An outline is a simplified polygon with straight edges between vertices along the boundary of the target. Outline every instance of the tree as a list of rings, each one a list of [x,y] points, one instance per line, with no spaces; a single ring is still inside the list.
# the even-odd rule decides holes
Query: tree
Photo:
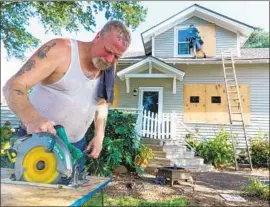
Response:
[[[246,43],[245,42],[245,47],[248,48],[269,48],[269,32],[264,31],[262,28],[259,28],[255,30],[254,31],[250,36]]]
[[[147,13],[147,10],[137,1],[71,1],[52,1],[48,2],[36,1],[23,1],[21,2],[0,2],[1,22],[1,38],[7,51],[8,58],[15,57],[21,59],[25,58],[25,53],[39,45],[40,41],[37,37],[35,37],[28,31],[29,21],[32,18],[38,18],[46,32],[52,31],[56,35],[61,35],[63,30],[71,32],[76,32],[83,28],[88,31],[94,32],[94,29],[96,25],[95,15],[105,10],[105,16],[106,20],[117,19],[124,21],[129,28],[130,26],[133,30],[137,28],[140,23],[144,21]]]

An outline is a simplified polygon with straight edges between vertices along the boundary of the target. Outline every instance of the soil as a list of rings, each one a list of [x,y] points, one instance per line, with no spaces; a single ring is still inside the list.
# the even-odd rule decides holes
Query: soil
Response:
[[[183,197],[188,200],[191,206],[265,206],[269,206],[269,201],[265,201],[258,198],[246,197],[242,194],[241,196],[246,199],[246,202],[226,202],[220,195],[221,193],[234,194],[239,194],[239,192],[244,186],[248,184],[250,178],[257,178],[261,180],[269,180],[269,169],[255,169],[251,172],[248,170],[243,170],[235,171],[232,169],[214,170],[210,172],[204,172],[192,173],[192,177],[196,180],[194,193],[191,184],[188,182],[182,181],[175,183],[172,188],[169,184],[163,185],[154,184],[155,175],[146,174],[142,176],[128,175],[115,176],[109,186],[106,188],[105,193],[111,197],[128,196],[146,201],[160,201],[169,200],[181,197]]]

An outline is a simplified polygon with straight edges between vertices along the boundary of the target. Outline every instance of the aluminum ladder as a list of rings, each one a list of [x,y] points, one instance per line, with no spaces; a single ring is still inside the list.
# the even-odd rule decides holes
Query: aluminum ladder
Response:
[[[230,126],[232,142],[234,152],[235,170],[238,170],[239,165],[241,165],[237,162],[236,147],[236,143],[232,133],[232,125],[237,124],[241,124],[242,126],[245,140],[246,150],[248,157],[249,164],[246,166],[249,166],[251,171],[253,170],[252,160],[248,143],[246,126],[245,123],[243,115],[243,109],[240,97],[239,87],[237,79],[235,70],[234,59],[231,51],[230,54],[229,63],[225,63],[225,59],[223,54],[221,53],[223,69],[225,85],[227,98],[227,102],[229,114]],[[235,115],[241,118],[236,119]]]

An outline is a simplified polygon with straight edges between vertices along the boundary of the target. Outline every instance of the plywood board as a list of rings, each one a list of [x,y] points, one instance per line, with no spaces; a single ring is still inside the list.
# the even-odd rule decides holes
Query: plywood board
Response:
[[[205,84],[187,84],[189,85],[184,85],[184,122],[187,123],[205,123]],[[199,96],[199,103],[190,103],[190,96]]]
[[[100,177],[90,176],[89,179],[89,185],[84,187],[79,187],[75,189],[63,189],[35,186],[16,184],[1,183],[1,206],[80,206],[87,200],[88,200],[96,193],[107,186],[111,180],[111,178],[104,178]],[[0,179],[6,179],[8,178],[2,178]]]
[[[117,108],[118,107],[119,99],[119,85],[120,84],[116,83],[114,85],[114,98],[113,102],[110,107],[113,108]]]
[[[224,124],[228,124],[230,123],[229,118],[228,108],[227,104],[226,89],[224,84],[206,84],[206,94],[205,92],[206,100],[206,123]],[[212,96],[220,96],[221,98],[221,103],[212,103]]]
[[[204,42],[203,46],[203,50],[204,50],[207,56],[216,56],[216,28],[215,24],[207,24],[209,25],[205,25],[197,26],[197,30],[198,29],[200,33],[199,34]],[[204,55],[200,52],[197,52],[198,57],[199,56],[203,56]]]

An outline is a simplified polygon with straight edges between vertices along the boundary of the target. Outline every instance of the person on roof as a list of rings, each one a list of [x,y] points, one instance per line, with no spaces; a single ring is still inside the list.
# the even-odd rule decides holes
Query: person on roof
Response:
[[[189,42],[189,46],[192,51],[193,49],[194,58],[198,58],[197,57],[196,51],[200,51],[204,54],[204,58],[206,58],[206,54],[203,50],[203,48],[202,48],[204,43],[200,36],[199,35],[200,32],[199,31],[194,25],[195,24],[190,24],[188,34],[187,39]]]

